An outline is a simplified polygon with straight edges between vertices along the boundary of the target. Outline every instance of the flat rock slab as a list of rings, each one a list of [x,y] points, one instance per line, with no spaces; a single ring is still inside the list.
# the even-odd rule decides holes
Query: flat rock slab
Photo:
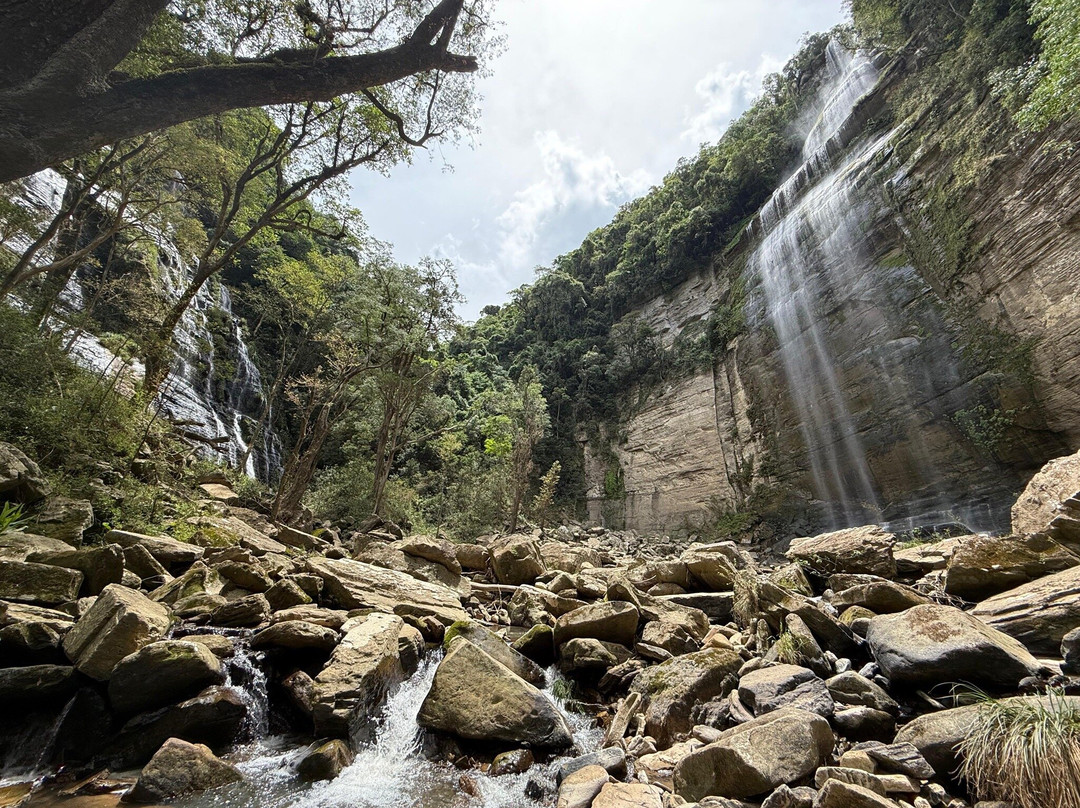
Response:
[[[1080,567],[1073,567],[1065,571],[1044,577],[994,596],[978,604],[970,613],[988,625],[1018,640],[1034,653],[1056,656],[1065,634],[1080,625]]]
[[[46,605],[56,605],[76,600],[83,580],[83,573],[79,571],[51,565],[18,561],[0,561],[0,599]]]
[[[572,639],[592,639],[629,646],[633,645],[640,617],[638,609],[630,603],[616,602],[598,602],[581,607],[559,617],[554,627],[554,640],[557,647]]]
[[[162,640],[145,646],[121,660],[111,674],[108,691],[111,704],[118,712],[131,714],[164,706],[195,696],[208,686],[222,684],[225,680],[225,669],[216,655],[204,644],[180,640]]]
[[[824,681],[808,668],[791,665],[774,665],[748,673],[740,679],[738,689],[739,700],[757,716],[786,707],[796,707],[827,718],[833,714],[835,708],[834,701]]]
[[[820,575],[826,576],[838,573],[866,573],[892,579],[898,574],[893,552],[896,537],[875,525],[847,529],[812,537],[801,538],[793,540],[786,555],[789,559],[796,561]]]

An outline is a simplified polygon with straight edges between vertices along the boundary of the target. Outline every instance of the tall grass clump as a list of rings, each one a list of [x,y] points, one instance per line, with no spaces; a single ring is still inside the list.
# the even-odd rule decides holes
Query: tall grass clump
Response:
[[[1080,804],[1080,700],[1066,698],[1062,692],[1052,690],[1045,699],[1017,698],[998,701],[987,697],[980,698],[980,709],[971,731],[958,747],[963,761],[960,772],[976,799],[1008,801],[1022,808],[1077,808]]]

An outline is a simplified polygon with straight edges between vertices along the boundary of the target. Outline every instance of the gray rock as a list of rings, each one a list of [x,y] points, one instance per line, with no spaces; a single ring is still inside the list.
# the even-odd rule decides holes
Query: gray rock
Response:
[[[659,600],[664,602],[687,607],[703,612],[712,623],[723,624],[730,620],[732,616],[734,593],[730,591],[677,594],[659,596]]]
[[[857,706],[838,710],[833,716],[833,724],[839,734],[848,739],[857,741],[872,740],[891,740],[895,734],[896,718],[890,713],[864,706]]]
[[[559,668],[565,673],[587,673],[600,674],[630,659],[634,654],[624,646],[589,638],[575,638],[560,646]]]
[[[127,548],[137,544],[141,545],[164,567],[174,572],[178,569],[184,569],[203,557],[204,552],[203,548],[175,540],[169,537],[150,536],[121,530],[110,530],[105,537],[105,541]]]
[[[408,555],[436,563],[442,566],[455,576],[460,576],[463,568],[457,558],[456,549],[451,542],[431,536],[417,535],[395,542],[392,546]]]
[[[1080,676],[1080,628],[1076,628],[1066,634],[1063,638],[1061,643],[1060,652],[1064,662],[1062,669],[1067,674]]]
[[[525,749],[517,749],[497,754],[488,773],[492,776],[499,776],[509,774],[523,774],[534,764],[535,760],[532,751]]]
[[[34,552],[28,556],[28,561],[77,570],[83,573],[82,591],[89,595],[98,595],[107,585],[122,582],[125,565],[124,551],[117,545],[103,545],[79,550],[73,549],[57,552]]]
[[[572,772],[564,779],[560,779],[556,808],[590,808],[598,794],[611,779],[609,774],[603,767],[596,765],[586,765]]]
[[[930,603],[930,599],[910,587],[892,581],[882,580],[857,585],[835,593],[829,602],[840,612],[852,606],[858,606],[872,611],[879,615],[900,612],[915,606]]]
[[[254,594],[236,600],[227,602],[214,609],[210,614],[210,622],[214,625],[224,627],[249,627],[256,626],[266,621],[270,614],[270,606],[265,596],[261,594]]]
[[[263,570],[253,564],[248,564],[231,561],[214,566],[219,575],[241,588],[253,593],[264,593],[272,586],[272,582]]]
[[[143,803],[158,803],[192,793],[206,790],[241,781],[242,776],[237,768],[217,758],[208,747],[173,738],[167,741],[144,768],[135,785],[124,797],[125,801]]]
[[[511,535],[501,540],[490,548],[492,561],[497,580],[501,583],[513,585],[530,584],[546,571],[546,566],[543,562],[538,544],[528,536],[520,535]]]
[[[29,666],[0,668],[0,704],[4,709],[6,714],[15,714],[31,708],[46,706],[58,709],[73,695],[78,686],[78,682],[74,668],[67,666],[45,664]]]
[[[457,636],[466,639],[526,681],[537,686],[542,686],[545,681],[544,671],[537,664],[508,645],[499,637],[479,624],[469,621],[456,623],[447,629],[443,645],[448,651]]]
[[[801,787],[793,789],[785,784],[777,787],[761,806],[761,808],[812,808],[816,793],[814,789],[806,787]]]
[[[167,608],[150,600],[136,591],[112,583],[105,588],[89,611],[81,617],[63,639],[63,649],[81,673],[101,681],[107,680],[121,660],[148,644],[164,637],[171,623],[171,618]]]
[[[571,774],[588,766],[601,766],[609,774],[617,778],[624,778],[627,772],[627,760],[625,751],[620,746],[612,746],[573,758],[561,764],[556,773],[556,782],[560,783]]]
[[[267,590],[265,594],[272,611],[277,611],[312,603],[312,598],[294,581],[286,578],[276,582]]]
[[[321,745],[303,758],[298,767],[298,773],[303,780],[311,782],[334,779],[347,767],[353,762],[354,756],[348,745],[340,739],[333,739]]]
[[[819,793],[814,804],[814,808],[897,808],[896,803],[884,796],[880,795],[869,789],[859,785],[850,784],[834,779],[826,782],[823,789]]]
[[[866,573],[892,579],[897,575],[896,563],[893,556],[894,536],[875,525],[842,530],[817,536],[793,540],[786,555],[823,577],[840,572],[847,573]]]
[[[1065,571],[1044,577],[994,596],[978,604],[970,613],[992,627],[1018,640],[1034,653],[1055,655],[1065,634],[1080,625],[1080,567],[1073,567]]]
[[[828,718],[834,713],[834,702],[824,681],[807,668],[783,664],[763,668],[744,675],[739,681],[738,692],[740,700],[756,717],[786,707],[794,707]]]
[[[945,592],[972,601],[982,600],[1049,574],[1068,569],[1080,563],[1066,548],[1044,535],[1003,537],[972,536],[961,539],[950,560],[945,581]]]
[[[44,605],[57,605],[77,599],[84,575],[79,571],[51,565],[18,561],[0,561],[0,599]]]
[[[628,646],[633,645],[640,616],[637,608],[630,603],[620,602],[599,602],[581,607],[559,617],[554,627],[554,640],[557,647],[572,639],[587,638]]]
[[[478,544],[460,544],[455,546],[455,557],[463,570],[477,571],[484,572],[491,562],[491,555],[487,548]]]
[[[698,584],[710,592],[730,592],[733,586],[734,576],[737,571],[756,567],[750,557],[732,541],[708,544],[692,544],[681,554],[680,559]]]
[[[12,444],[0,441],[0,499],[30,504],[38,501],[48,496],[51,490],[38,465]]]
[[[926,760],[915,745],[905,742],[886,744],[872,742],[856,745],[855,750],[863,752],[885,771],[898,773],[920,780],[928,780],[934,777],[935,771]]]
[[[61,540],[72,546],[81,546],[84,532],[94,524],[94,513],[91,503],[86,500],[77,500],[64,497],[51,497],[35,515],[30,529],[36,534]]]
[[[259,650],[273,649],[294,650],[311,650],[329,653],[337,646],[340,634],[332,629],[303,621],[283,621],[269,626],[259,631],[251,642],[252,649]]]
[[[543,748],[563,748],[573,744],[571,731],[561,714],[548,696],[523,680],[477,647],[463,639],[457,641],[438,667],[430,690],[422,705],[417,719],[421,726],[448,732],[465,739],[499,741]]]
[[[552,627],[544,624],[536,624],[514,642],[511,647],[516,651],[539,665],[546,667],[555,661],[554,631]]]
[[[835,702],[847,706],[866,706],[895,716],[899,715],[899,705],[890,697],[886,691],[874,682],[853,671],[848,671],[826,680],[826,685]]]
[[[694,652],[700,649],[700,645],[683,627],[657,620],[646,623],[642,631],[642,643],[663,649],[671,655],[676,656]]]
[[[936,605],[922,605],[899,614],[874,617],[871,622],[866,636],[872,652],[885,677],[894,684],[931,685],[962,680],[989,687],[1013,688],[1022,678],[1039,674],[1040,665],[1019,642],[956,608]]]
[[[145,646],[124,658],[116,665],[110,677],[108,689],[110,702],[116,711],[130,714],[157,708],[192,697],[211,685],[222,684],[225,680],[225,671],[221,662],[207,646],[198,643],[180,640],[162,640]]]

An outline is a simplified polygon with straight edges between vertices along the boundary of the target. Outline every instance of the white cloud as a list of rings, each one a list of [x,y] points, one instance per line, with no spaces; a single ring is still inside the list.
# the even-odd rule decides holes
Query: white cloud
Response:
[[[509,270],[520,270],[553,257],[536,255],[536,245],[551,241],[571,217],[577,222],[591,211],[610,213],[621,204],[642,194],[650,186],[650,179],[645,171],[639,169],[627,175],[620,173],[611,157],[605,153],[587,154],[578,144],[564,140],[555,130],[536,132],[535,142],[540,154],[544,176],[515,194],[512,202],[496,220],[500,233],[498,259]]]
[[[756,71],[734,70],[726,63],[722,63],[697,82],[695,92],[704,101],[704,108],[695,114],[687,116],[687,127],[682,133],[682,138],[696,144],[718,140],[730,123],[751,105],[761,93],[762,83],[766,75],[777,71],[783,66],[782,62],[768,55],[763,55]]]

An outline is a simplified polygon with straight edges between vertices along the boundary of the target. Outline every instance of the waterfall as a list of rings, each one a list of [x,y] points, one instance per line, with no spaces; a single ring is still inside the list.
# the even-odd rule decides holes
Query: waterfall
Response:
[[[271,482],[281,467],[281,445],[272,427],[272,412],[257,439],[254,435],[265,402],[261,374],[253,361],[238,318],[233,314],[231,294],[226,286],[212,283],[204,284],[185,313],[174,334],[175,352],[169,375],[160,389],[157,402],[163,413],[201,443],[201,454],[237,467],[245,456],[244,471],[250,476]],[[144,226],[147,235],[157,248],[158,266],[157,278],[164,304],[169,305],[178,299],[195,275],[167,231]],[[141,364],[120,359],[93,335],[82,331],[70,340],[70,354],[80,365],[100,374],[124,373],[134,384],[145,372]],[[50,168],[23,180],[16,202],[49,218],[59,210],[66,185],[65,178]],[[64,311],[75,314],[85,309],[85,297],[79,273],[74,273],[59,298]],[[8,246],[15,251],[27,249],[30,239],[13,239]],[[54,319],[49,325],[62,329],[66,327],[61,319]],[[216,340],[212,320],[219,319],[221,327]],[[45,249],[38,260],[47,261],[52,257]],[[249,453],[249,442],[259,441]]]
[[[927,285],[911,267],[881,267],[876,261],[868,234],[881,213],[867,187],[887,155],[892,134],[859,140],[863,128],[857,107],[877,83],[878,71],[868,54],[847,52],[834,40],[826,50],[826,76],[802,147],[803,163],[764,205],[751,230],[758,242],[747,263],[747,273],[756,285],[751,317],[757,327],[768,326],[775,332],[779,368],[807,455],[808,473],[828,526],[833,529],[871,522],[894,521],[905,526],[959,520],[944,489],[956,483],[945,479],[923,437],[928,423],[944,418],[946,392],[957,387],[958,367],[940,314],[917,308]],[[880,474],[888,463],[902,467],[918,493],[905,502],[883,501]],[[894,455],[875,466],[866,445],[877,423],[875,451]],[[882,433],[893,443],[883,447]],[[935,335],[926,339],[911,332]]]

